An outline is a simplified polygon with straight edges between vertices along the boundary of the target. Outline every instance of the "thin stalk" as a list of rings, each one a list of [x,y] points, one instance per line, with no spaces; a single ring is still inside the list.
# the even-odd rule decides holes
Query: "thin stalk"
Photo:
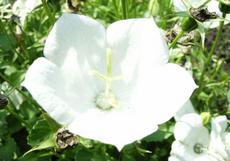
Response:
[[[46,0],[42,0],[42,4],[46,12],[52,23],[53,25],[55,22],[55,17],[51,12],[47,3]]]
[[[169,46],[169,48],[173,48],[177,43],[179,39],[183,36],[185,32],[182,30],[176,37],[173,41]]]
[[[7,78],[1,73],[0,72],[0,77],[8,83],[14,88],[23,96],[25,96],[23,97],[27,99],[27,102],[28,100],[31,104],[35,104],[37,102],[32,101],[30,97],[29,97],[24,93],[15,85]]]
[[[127,5],[127,1],[125,0],[121,0],[121,4],[122,8],[123,19],[127,19],[128,17],[128,10],[126,9],[128,9]]]
[[[222,34],[223,29],[224,25],[224,19],[226,15],[224,12],[222,16],[223,18],[222,22],[221,20],[220,22],[217,34],[215,38],[214,42],[211,47],[210,52],[208,54],[207,60],[206,60],[204,68],[203,68],[201,76],[199,82],[201,88],[202,88],[204,81],[203,83],[204,79],[204,74],[207,69],[207,68],[211,61],[212,56],[214,53],[219,41]]]
[[[22,123],[27,127],[30,127],[28,123],[22,118],[17,114],[19,113],[16,113],[13,109],[11,105],[8,105],[6,109],[9,113]],[[10,99],[10,104],[12,104],[11,100]]]

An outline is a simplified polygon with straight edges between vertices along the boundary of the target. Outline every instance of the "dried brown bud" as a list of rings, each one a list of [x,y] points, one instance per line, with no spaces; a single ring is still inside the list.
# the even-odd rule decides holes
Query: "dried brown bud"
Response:
[[[0,108],[7,106],[8,102],[8,100],[6,96],[0,94]]]
[[[170,43],[176,38],[177,34],[175,30],[174,29],[170,29],[168,30],[167,30],[165,35],[166,41]]]
[[[58,148],[63,149],[68,148],[66,147],[71,147],[77,144],[77,142],[73,133],[72,133],[68,130],[64,128],[62,128],[58,130],[56,136],[56,143],[58,147]]]
[[[69,9],[74,12],[78,12],[80,8],[81,4],[81,0],[67,0],[67,4]]]
[[[207,20],[214,19],[215,19],[219,16],[214,12],[209,12],[207,8],[190,8],[190,10],[189,10],[191,15],[192,15],[193,18],[201,22],[203,22]]]

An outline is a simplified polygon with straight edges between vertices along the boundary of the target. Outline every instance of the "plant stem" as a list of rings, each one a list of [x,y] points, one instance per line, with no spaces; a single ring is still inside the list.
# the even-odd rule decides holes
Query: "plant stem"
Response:
[[[47,3],[46,0],[42,0],[42,4],[46,12],[52,23],[53,25],[55,22],[55,17],[51,12]]]
[[[170,49],[174,47],[180,38],[184,35],[184,31],[182,30],[176,37],[173,41],[169,46]]]
[[[30,127],[28,123],[22,118],[17,114],[19,113],[16,113],[11,105],[12,105],[12,101],[10,99],[10,103],[7,107],[6,110],[13,116],[17,119],[23,124],[27,127]]]
[[[14,85],[14,83],[13,83],[1,73],[0,72],[0,77],[8,83],[10,84],[8,85],[10,85],[14,88],[23,96],[25,96],[23,97],[27,99],[27,102],[28,100],[31,104],[35,104],[37,102],[32,101],[31,98],[21,91],[17,86],[18,85]]]
[[[127,8],[128,10],[127,5],[127,1],[125,0],[121,0],[121,4],[122,8],[123,19],[127,19],[128,17],[128,13]]]
[[[224,19],[226,15],[227,14],[223,13],[222,18],[223,18],[220,22],[217,34],[215,38],[214,42],[211,47],[210,52],[209,51],[208,56],[203,69],[202,72],[199,82],[200,88],[204,87],[203,86],[204,80],[204,74],[207,69],[207,68],[211,61],[212,56],[214,53],[220,38],[223,30],[224,24]]]

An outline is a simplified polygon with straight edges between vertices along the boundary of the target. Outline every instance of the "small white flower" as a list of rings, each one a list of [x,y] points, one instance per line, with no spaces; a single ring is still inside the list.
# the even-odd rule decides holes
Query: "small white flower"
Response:
[[[195,113],[189,113],[191,114],[186,114],[176,123],[174,131],[175,140],[172,145],[171,155],[168,160],[171,161],[229,161],[230,156],[229,153],[229,133],[225,132],[227,125],[227,120],[225,116],[220,116],[212,120],[212,129],[210,135],[209,132],[202,124],[202,120],[201,116]]]
[[[164,123],[172,117],[188,99],[196,86],[191,76],[182,68],[178,65],[167,63],[168,57],[168,49],[165,41],[158,28],[152,19],[134,19],[119,21],[112,24],[106,29],[96,21],[88,17],[74,14],[63,14],[55,24],[46,41],[44,52],[45,57],[39,58],[31,65],[27,73],[23,84],[29,91],[37,102],[58,122],[66,126],[72,132],[76,134],[106,143],[112,144],[121,149],[124,145],[146,136],[157,130],[158,124]]]
[[[208,0],[173,0],[174,5],[176,10],[179,11],[185,11],[189,9],[190,7],[197,8],[198,8],[204,4]],[[222,12],[220,11],[218,5],[219,7],[219,2],[216,0],[212,0],[206,4],[205,7],[207,7],[208,11],[210,12],[214,12],[219,16],[221,17],[222,16]],[[215,28],[219,26],[219,21],[215,20],[210,20],[203,23],[206,28]],[[229,13],[226,17],[226,19],[230,19],[230,15]],[[225,21],[225,23],[230,23],[226,21]]]
[[[16,1],[13,5],[12,11],[14,12],[12,13],[18,16],[19,16],[21,24],[24,25],[25,20],[27,15],[28,15],[28,13],[32,12],[36,7],[42,4],[41,0],[16,0]]]
[[[174,119],[178,122],[185,114],[194,113],[195,113],[195,111],[191,101],[189,100],[188,100],[179,111],[175,114]]]
[[[210,133],[211,138],[210,147],[209,145],[210,150],[214,152],[219,158],[225,161],[230,161],[230,153],[229,155],[230,150],[230,146],[229,133],[225,131],[227,127],[227,120],[226,116],[219,116],[215,118],[214,118],[211,123],[212,124],[211,128],[212,126],[211,135]]]

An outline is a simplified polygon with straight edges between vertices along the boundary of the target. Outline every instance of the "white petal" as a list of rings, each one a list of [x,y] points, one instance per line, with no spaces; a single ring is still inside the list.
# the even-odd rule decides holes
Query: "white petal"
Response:
[[[179,121],[183,115],[190,113],[195,113],[194,107],[193,106],[190,100],[186,102],[180,110],[176,113],[174,117],[176,121]]]
[[[230,159],[230,132],[226,132],[224,136],[224,142],[226,147],[226,151]]]
[[[220,134],[224,133],[224,132],[227,127],[227,117],[225,116],[219,116],[215,118],[214,118],[211,123],[212,125],[212,132],[216,134],[216,135],[220,135]]]
[[[210,148],[213,151],[217,154],[217,156],[224,158],[228,158],[227,150],[225,140],[225,130],[227,127],[227,120],[226,116],[219,116],[215,118],[214,118],[211,123],[212,123],[211,137]]]
[[[48,112],[50,116],[54,118],[57,121],[62,124],[67,124],[71,122],[74,118],[75,117],[75,113],[67,104],[64,98],[64,94],[61,89],[62,89],[64,82],[64,80],[60,71],[55,64],[51,63],[47,59],[43,58],[38,58],[30,67],[26,74],[25,79],[22,85],[26,87],[32,95],[35,100]]]
[[[166,62],[168,58],[168,49],[165,41],[160,31],[156,25],[153,19],[145,19],[133,19],[118,21],[110,25],[107,30],[107,39],[108,47],[112,49],[113,59],[113,65],[114,69],[113,74],[116,75],[124,75],[128,81],[133,77],[135,77],[136,71],[138,71],[139,65],[146,68],[150,68],[154,65],[155,66]],[[142,64],[143,60],[145,64]]]
[[[193,148],[192,150],[188,145],[176,140],[176,142],[175,140],[172,144],[171,151],[171,155],[175,157],[173,158],[176,159],[176,158],[181,161],[194,161],[192,160],[196,158],[196,154],[193,152]]]
[[[180,121],[176,123],[174,130],[174,135],[177,141],[178,140],[189,145],[193,145],[197,143],[199,143],[206,146],[206,148],[209,144],[209,134],[208,130],[204,127],[202,125],[202,121],[201,117],[197,114],[187,114],[183,116]]]
[[[168,64],[159,68],[151,69],[143,71],[138,77],[137,86],[134,91],[130,95],[131,97],[130,104],[134,106],[139,113],[144,113],[145,116],[151,118],[152,122],[156,122],[159,124],[163,123],[167,121],[175,115],[175,114],[183,105],[189,98],[196,87],[197,87],[193,80],[191,76],[186,70],[179,66],[174,64]]]
[[[51,61],[55,63],[59,66],[62,66],[66,58],[67,53],[71,53],[71,55],[75,56],[76,66],[79,66],[82,70],[78,72],[83,72],[87,73],[87,70],[96,70],[98,67],[102,67],[106,69],[105,62],[105,51],[106,53],[105,44],[105,29],[101,24],[94,20],[88,17],[80,15],[74,14],[69,14],[65,13],[58,19],[48,36],[45,45],[44,51],[44,55]],[[102,69],[97,69],[100,70]],[[80,73],[75,73],[78,74]]]
[[[173,155],[169,157],[168,160],[169,161],[187,161],[181,157],[180,157]]]
[[[75,119],[75,121],[71,123],[68,127],[69,130],[82,136],[93,139],[98,140],[102,142],[115,145],[120,151],[124,145],[131,143],[136,140],[140,139],[148,135],[157,130],[157,125],[151,122],[147,122],[144,118],[144,116],[142,116],[129,109],[121,112],[119,109],[114,111],[103,112],[96,109],[93,109]]]

